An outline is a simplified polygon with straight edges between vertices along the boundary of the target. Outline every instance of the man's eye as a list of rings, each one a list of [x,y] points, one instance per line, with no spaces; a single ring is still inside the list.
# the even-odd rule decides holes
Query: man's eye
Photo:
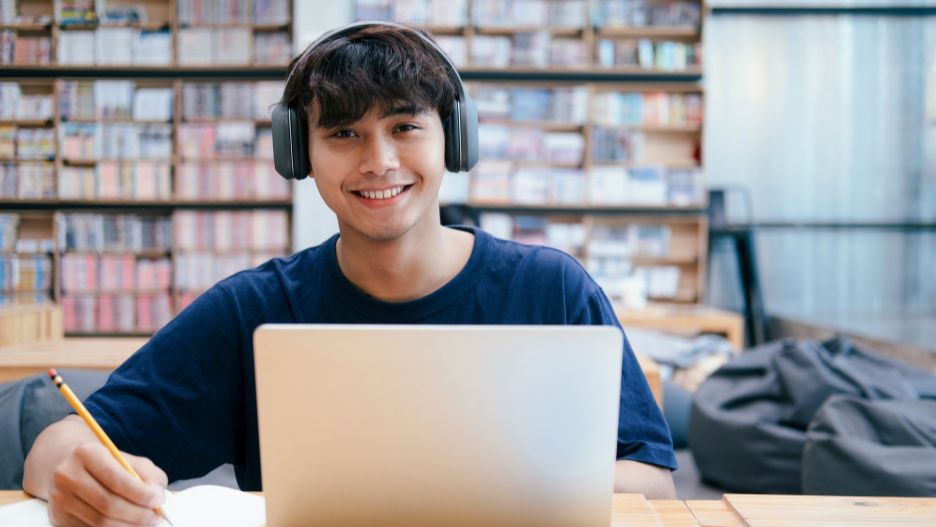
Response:
[[[397,130],[400,131],[404,132],[416,129],[417,127],[413,125],[408,124],[404,124],[399,126]]]
[[[354,133],[349,130],[341,130],[332,135],[335,137],[342,138],[348,138],[352,136],[353,134]]]

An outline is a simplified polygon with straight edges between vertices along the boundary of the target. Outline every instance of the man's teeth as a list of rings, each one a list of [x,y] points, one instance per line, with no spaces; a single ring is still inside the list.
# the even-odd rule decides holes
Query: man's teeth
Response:
[[[388,189],[381,191],[360,191],[359,193],[364,197],[371,199],[385,199],[396,196],[405,189],[405,186],[401,186],[390,189]]]

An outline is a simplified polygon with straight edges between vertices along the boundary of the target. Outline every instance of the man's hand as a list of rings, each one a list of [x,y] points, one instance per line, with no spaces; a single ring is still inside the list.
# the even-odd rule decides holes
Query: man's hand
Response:
[[[145,482],[141,482],[131,475],[97,439],[77,416],[70,417],[50,427],[39,436],[27,459],[24,478],[24,489],[29,493],[47,500],[50,521],[55,525],[63,527],[82,526],[104,527],[154,525],[163,520],[152,510],[163,504],[167,475],[148,459],[123,453],[124,457]]]

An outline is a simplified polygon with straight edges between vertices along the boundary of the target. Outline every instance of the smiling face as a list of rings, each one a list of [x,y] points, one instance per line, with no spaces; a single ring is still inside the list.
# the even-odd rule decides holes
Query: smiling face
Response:
[[[312,168],[312,176],[325,203],[336,213],[343,237],[355,233],[375,241],[391,241],[401,237],[421,223],[439,221],[437,196],[444,171],[444,133],[438,112],[433,109],[423,111],[404,104],[384,112],[370,111],[360,120],[347,125],[331,127],[310,127],[309,150]]]

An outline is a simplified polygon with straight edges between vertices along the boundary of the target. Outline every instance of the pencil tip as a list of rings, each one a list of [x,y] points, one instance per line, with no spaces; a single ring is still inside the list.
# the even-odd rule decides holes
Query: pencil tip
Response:
[[[57,376],[57,372],[55,368],[51,368],[48,372],[49,377],[53,379],[54,379],[55,376]]]

